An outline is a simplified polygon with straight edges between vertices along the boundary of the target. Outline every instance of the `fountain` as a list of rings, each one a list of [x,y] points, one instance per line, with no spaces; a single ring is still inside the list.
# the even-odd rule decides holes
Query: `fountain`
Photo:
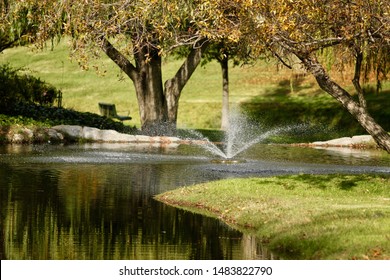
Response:
[[[264,142],[264,141],[273,136],[279,135],[283,133],[294,132],[298,131],[302,132],[308,130],[308,125],[302,124],[290,125],[269,129],[262,128],[262,125],[251,120],[242,114],[235,112],[229,116],[229,129],[225,133],[224,138],[222,143],[215,143],[203,136],[200,132],[194,131],[190,131],[191,137],[190,142],[199,146],[219,158],[211,160],[214,163],[220,163],[231,164],[245,162],[245,160],[237,158],[238,155],[247,150],[255,144]]]

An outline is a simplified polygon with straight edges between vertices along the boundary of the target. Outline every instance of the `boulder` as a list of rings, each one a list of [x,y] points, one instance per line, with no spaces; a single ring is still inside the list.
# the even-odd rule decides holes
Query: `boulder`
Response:
[[[321,141],[313,142],[312,144],[316,146],[350,146],[352,143],[352,138],[350,137],[343,137],[341,138],[334,139],[327,141]]]
[[[58,125],[51,128],[53,129],[60,133],[62,133],[65,137],[66,138],[71,138],[69,139],[74,140],[81,139],[83,136],[83,129],[81,126],[73,125]]]
[[[64,135],[56,130],[52,128],[49,128],[47,131],[48,137],[50,141],[55,142],[60,142],[64,140]]]
[[[353,136],[352,139],[352,145],[375,145],[375,142],[372,136],[370,135],[360,135],[356,136]]]
[[[89,130],[91,134],[95,134],[95,137],[92,137],[88,139],[90,140],[104,142],[127,142],[125,143],[131,142],[135,142],[135,136],[118,132],[114,130],[100,130],[96,131],[92,128],[84,127],[84,135],[87,136]]]
[[[334,139],[327,141],[319,141],[311,143],[311,145],[316,146],[321,146],[342,147],[349,147],[370,146],[375,146],[376,144],[372,136],[370,135],[359,135],[357,136],[349,137],[345,137]]]

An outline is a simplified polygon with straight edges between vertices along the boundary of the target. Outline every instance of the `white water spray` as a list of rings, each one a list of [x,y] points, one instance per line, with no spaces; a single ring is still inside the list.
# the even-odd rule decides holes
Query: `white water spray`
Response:
[[[211,153],[224,159],[231,159],[258,143],[261,143],[270,137],[280,134],[299,130],[302,131],[308,129],[307,125],[298,124],[279,127],[267,130],[263,129],[259,124],[251,121],[243,115],[238,113],[233,113],[229,118],[229,129],[225,132],[224,143],[224,147],[222,148],[210,141],[199,132],[195,131],[190,132],[196,141],[191,142],[200,146]]]

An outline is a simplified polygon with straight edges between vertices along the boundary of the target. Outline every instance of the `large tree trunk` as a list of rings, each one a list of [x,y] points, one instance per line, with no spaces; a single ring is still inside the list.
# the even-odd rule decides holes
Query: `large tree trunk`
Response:
[[[137,50],[134,56],[136,64],[135,66],[106,39],[102,38],[102,49],[130,78],[133,82],[136,91],[138,104],[140,113],[141,125],[143,132],[150,135],[172,135],[176,133],[176,126],[179,100],[182,90],[201,61],[201,57],[207,47],[208,43],[203,42],[192,50],[173,78],[166,81],[163,88],[161,65],[161,58],[158,54],[158,50],[151,50],[145,47]]]
[[[137,73],[136,77],[133,81],[137,97],[140,115],[141,124],[141,128],[144,133],[149,135],[168,134],[173,133],[167,128],[169,128],[163,88],[161,66],[161,59],[156,50],[154,54],[149,51],[141,51],[135,54]],[[145,61],[145,55],[149,55],[149,61]]]
[[[323,66],[318,61],[315,56],[311,56],[307,54],[298,54],[298,56],[309,72],[313,74],[321,88],[341,103],[343,107],[349,111],[349,112],[360,124],[375,140],[379,147],[390,153],[390,135],[370,116],[365,107],[356,102],[349,93],[329,77]]]

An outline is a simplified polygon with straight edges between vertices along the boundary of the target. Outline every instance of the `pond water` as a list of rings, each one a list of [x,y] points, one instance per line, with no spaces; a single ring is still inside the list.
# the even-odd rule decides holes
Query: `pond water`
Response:
[[[212,161],[213,157],[199,147],[186,145],[165,148],[138,145],[112,144],[86,144],[71,146],[55,145],[19,146],[0,146],[0,180],[1,208],[0,259],[150,259],[157,260],[180,259],[259,259],[276,257],[253,237],[234,230],[217,220],[190,213],[167,206],[154,200],[154,195],[176,188],[206,181],[232,177],[263,176],[304,173],[379,173],[390,174],[390,156],[380,151],[359,151],[347,149],[317,149],[276,145],[257,145],[239,156],[245,160],[237,164],[219,164]]]

